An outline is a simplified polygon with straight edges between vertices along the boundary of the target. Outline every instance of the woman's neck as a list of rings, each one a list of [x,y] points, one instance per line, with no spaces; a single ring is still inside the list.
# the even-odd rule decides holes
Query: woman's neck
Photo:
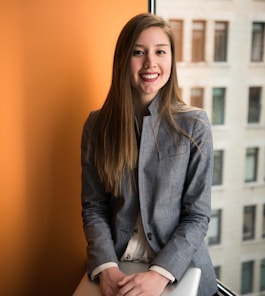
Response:
[[[154,97],[150,98],[151,97],[139,97],[135,96],[134,98],[135,110],[135,116],[137,120],[140,131],[142,128],[143,120],[144,116],[146,116],[150,115],[150,113],[148,107],[151,103],[153,101]]]
[[[146,116],[150,114],[148,109],[148,105],[138,104],[136,104],[135,109],[135,117],[136,117],[139,129],[142,130],[143,120],[144,116]]]

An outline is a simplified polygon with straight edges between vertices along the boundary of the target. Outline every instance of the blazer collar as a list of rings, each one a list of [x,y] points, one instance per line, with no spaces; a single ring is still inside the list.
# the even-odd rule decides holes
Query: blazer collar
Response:
[[[158,111],[160,96],[159,92],[154,98],[150,104],[149,103],[148,109],[151,115],[159,114],[158,113]]]

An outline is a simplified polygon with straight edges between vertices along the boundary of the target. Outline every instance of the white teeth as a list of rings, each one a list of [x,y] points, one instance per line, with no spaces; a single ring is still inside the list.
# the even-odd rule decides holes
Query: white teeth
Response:
[[[155,74],[144,74],[141,76],[145,79],[153,79],[159,76],[158,75],[157,73]]]

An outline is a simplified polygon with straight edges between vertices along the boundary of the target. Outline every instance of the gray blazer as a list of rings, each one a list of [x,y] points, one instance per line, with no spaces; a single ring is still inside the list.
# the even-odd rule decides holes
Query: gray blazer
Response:
[[[156,256],[150,265],[159,265],[173,274],[178,282],[188,267],[199,267],[202,273],[198,296],[212,296],[217,290],[215,275],[209,254],[204,241],[207,232],[211,211],[211,192],[213,161],[211,128],[206,113],[201,110],[180,113],[176,115],[176,123],[195,141],[176,133],[175,140],[171,138],[167,129],[158,115],[157,107],[158,103],[156,98],[149,106],[150,115],[144,117],[139,152],[138,175],[138,193],[129,189],[125,179],[122,183],[120,197],[114,197],[110,194],[106,194],[93,165],[93,144],[89,159],[87,159],[87,138],[93,119],[93,112],[88,118],[83,129],[81,149],[82,173],[82,213],[84,229],[87,241],[88,267],[88,275],[99,265],[108,262],[118,262],[124,252],[133,232],[139,210],[141,211],[143,226],[147,239]]]

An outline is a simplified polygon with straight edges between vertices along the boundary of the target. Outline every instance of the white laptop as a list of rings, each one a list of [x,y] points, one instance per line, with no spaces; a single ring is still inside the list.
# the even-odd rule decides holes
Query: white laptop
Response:
[[[201,270],[198,268],[189,268],[185,273],[181,280],[177,284],[168,285],[162,295],[163,296],[177,296],[181,295],[190,296],[197,296],[197,293],[201,275]],[[72,296],[101,296],[100,290],[98,284],[93,282],[89,280],[87,274],[85,274],[74,292]],[[148,266],[147,264],[131,262],[120,262],[119,265],[121,270],[127,274],[131,274],[133,273],[140,272],[148,270]]]

